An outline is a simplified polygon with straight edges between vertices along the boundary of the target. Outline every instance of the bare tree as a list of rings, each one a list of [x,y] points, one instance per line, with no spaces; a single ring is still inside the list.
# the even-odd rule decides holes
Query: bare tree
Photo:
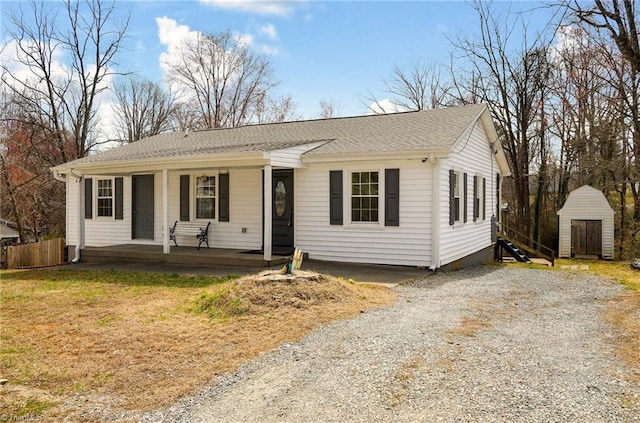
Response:
[[[640,9],[636,0],[611,0],[604,2],[600,0],[594,0],[593,6],[588,6],[583,2],[576,0],[565,0],[564,5],[574,13],[578,20],[592,27],[605,30],[610,36],[623,56],[628,60],[634,73],[640,73]]]
[[[386,113],[401,110],[421,110],[437,108],[444,105],[449,87],[445,83],[443,74],[439,65],[422,61],[417,61],[404,68],[395,65],[391,78],[384,81],[385,88],[384,92],[390,96],[391,111],[387,104],[370,93],[365,101],[371,111]]]
[[[52,178],[49,169],[52,164],[60,162],[60,152],[55,145],[49,142],[46,132],[39,126],[24,124],[20,116],[21,111],[4,89],[0,94],[1,102],[0,107],[3,111],[3,119],[0,123],[0,195],[0,216],[15,221],[22,242],[29,240],[31,235],[45,232],[54,235],[64,234],[64,210],[65,192],[64,185],[59,183]]]
[[[338,114],[338,108],[335,103],[334,99],[323,99],[319,101],[320,109],[319,118],[326,119],[336,117]]]
[[[480,28],[479,34],[460,38],[453,43],[469,67],[466,71],[467,79],[461,78],[457,79],[457,91],[460,95],[458,102],[464,102],[467,98],[487,103],[496,124],[513,176],[512,185],[515,215],[512,223],[519,232],[527,233],[531,230],[530,177],[532,164],[540,164],[535,158],[535,153],[540,147],[539,142],[545,138],[540,112],[544,101],[546,65],[545,55],[547,50],[548,43],[536,36],[534,40],[530,40],[529,32],[522,16],[505,15],[493,10],[491,4],[477,0],[472,4],[478,16]],[[514,49],[512,35],[516,32],[521,35],[520,48]]]
[[[113,108],[116,115],[116,131],[119,139],[126,142],[132,142],[161,133],[176,129],[174,120],[177,108],[176,96],[163,88],[158,84],[148,80],[143,80],[133,77],[119,81],[114,88],[117,103]]]
[[[173,63],[167,63],[169,81],[181,90],[181,98],[189,102],[191,111],[197,111],[197,128],[235,127],[252,121],[256,116],[259,106],[269,92],[277,83],[273,78],[270,64],[265,57],[254,52],[244,43],[227,30],[217,34],[199,34],[196,39],[187,40],[180,51],[179,60]]]
[[[620,53],[621,57],[629,63],[631,85],[636,89],[626,90],[626,99],[629,104],[627,111],[630,119],[632,144],[630,151],[635,157],[640,157],[640,93],[638,89],[640,82],[640,7],[637,0],[612,0],[605,2],[601,0],[594,0],[593,5],[589,6],[575,0],[567,0],[562,4],[572,11],[579,22],[604,33],[608,34]],[[630,184],[634,199],[634,220],[640,223],[640,163],[635,159],[631,165]]]
[[[296,111],[296,107],[291,96],[289,95],[278,98],[273,98],[265,94],[262,99],[257,102],[254,117],[255,123],[278,123],[298,120],[302,118]]]
[[[108,4],[100,0],[87,0],[82,2],[69,0],[64,1],[63,16],[59,16],[58,9],[45,6],[45,2],[32,0],[26,10],[21,7],[9,14],[7,34],[16,41],[10,44],[16,49],[13,53],[15,62],[2,63],[2,82],[23,110],[20,116],[24,124],[39,126],[58,149],[62,162],[84,156],[98,144],[95,133],[97,98],[101,92],[107,89],[106,81],[113,73],[117,55],[120,51],[128,24],[128,17],[120,23],[115,15],[115,2]],[[73,140],[73,151],[68,151],[68,140]],[[25,78],[21,70],[26,70],[29,76]]]

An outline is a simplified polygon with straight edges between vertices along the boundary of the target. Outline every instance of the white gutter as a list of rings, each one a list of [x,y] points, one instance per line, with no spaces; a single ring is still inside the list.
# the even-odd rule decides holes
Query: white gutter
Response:
[[[441,223],[440,218],[440,165],[439,161],[434,154],[431,154],[428,159],[432,166],[432,222],[431,247],[432,265],[428,268],[433,271],[440,267],[440,253],[439,249],[440,241],[440,227]]]
[[[62,173],[58,170],[54,169],[52,173],[54,178],[55,179],[62,182],[66,183],[67,181],[66,175]],[[64,175],[66,176],[63,176]]]

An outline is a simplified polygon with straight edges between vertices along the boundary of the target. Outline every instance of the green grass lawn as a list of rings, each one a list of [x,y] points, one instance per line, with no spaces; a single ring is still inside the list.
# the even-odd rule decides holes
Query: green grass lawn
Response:
[[[589,268],[581,271],[586,271],[608,279],[613,279],[624,285],[627,289],[636,291],[640,290],[640,271],[630,268],[630,261],[610,261],[602,260],[570,259],[556,259],[555,266],[556,269],[562,269],[562,266],[570,266],[575,265],[582,266],[586,265]]]

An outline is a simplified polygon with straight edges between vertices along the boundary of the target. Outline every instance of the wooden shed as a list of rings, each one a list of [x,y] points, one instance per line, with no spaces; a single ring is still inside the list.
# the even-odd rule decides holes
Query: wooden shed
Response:
[[[597,257],[607,259],[613,259],[614,249],[614,212],[602,192],[588,185],[584,185],[570,193],[564,205],[557,213],[559,217],[559,239],[558,256],[562,258],[574,257],[583,258]]]

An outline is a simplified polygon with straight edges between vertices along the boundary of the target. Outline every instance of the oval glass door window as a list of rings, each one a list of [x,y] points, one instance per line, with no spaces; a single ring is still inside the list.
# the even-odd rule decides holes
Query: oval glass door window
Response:
[[[280,179],[276,184],[275,190],[274,197],[275,210],[277,217],[282,217],[286,210],[286,190],[284,182]]]

